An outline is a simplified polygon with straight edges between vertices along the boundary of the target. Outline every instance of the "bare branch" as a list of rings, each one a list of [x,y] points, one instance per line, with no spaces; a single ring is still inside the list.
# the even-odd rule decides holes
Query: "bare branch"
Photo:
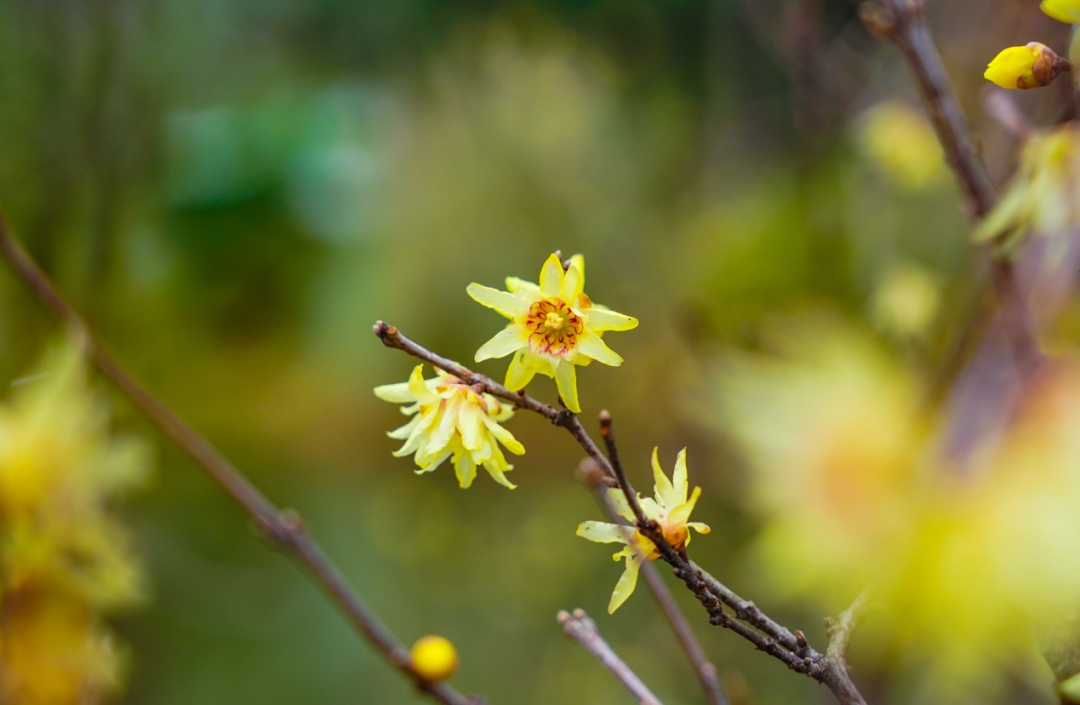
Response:
[[[635,527],[655,545],[663,560],[672,566],[674,573],[698,599],[709,614],[711,624],[731,630],[750,642],[759,650],[766,652],[784,663],[790,669],[809,676],[829,687],[842,705],[866,705],[845,670],[837,669],[834,663],[808,645],[801,632],[792,633],[770,619],[751,603],[739,600],[746,614],[764,624],[774,633],[763,634],[747,626],[723,610],[722,600],[734,594],[714,579],[706,580],[702,571],[666,541],[656,524],[647,520]],[[542,415],[556,425],[564,427],[579,443],[606,478],[618,479],[615,469],[582,426],[577,416],[566,410],[558,410],[534,399],[523,392],[514,392],[486,377],[433,353],[403,336],[395,327],[380,321],[374,325],[374,332],[386,346],[404,351],[458,377],[470,385],[479,385],[487,392]],[[623,472],[623,482],[619,484],[632,508],[638,501]],[[606,508],[619,521],[609,503],[603,501]],[[639,505],[634,517],[644,516]]]
[[[562,610],[558,613],[557,618],[565,633],[583,646],[601,662],[627,689],[643,705],[662,705],[659,700],[624,661],[618,656],[601,636],[593,620],[582,609],[575,609],[572,614]]]
[[[357,631],[382,653],[390,664],[411,679],[420,691],[447,705],[476,705],[483,701],[462,695],[447,684],[428,682],[413,670],[409,652],[367,607],[313,537],[306,530],[298,514],[290,509],[280,510],[266,497],[206,439],[163,402],[149,393],[124,371],[106,350],[79,314],[62,296],[48,277],[10,233],[0,216],[0,252],[39,301],[69,326],[82,350],[91,363],[140,409],[161,432],[205,470],[210,477],[252,519],[262,535],[279,548],[294,554],[306,568],[330,599],[335,602]]]

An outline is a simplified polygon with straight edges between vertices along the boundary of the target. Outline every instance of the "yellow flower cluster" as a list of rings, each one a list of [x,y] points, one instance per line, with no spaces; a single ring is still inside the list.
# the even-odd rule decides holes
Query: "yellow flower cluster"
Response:
[[[654,449],[652,460],[655,497],[639,498],[639,503],[646,518],[657,523],[664,538],[676,550],[683,549],[690,541],[689,527],[702,534],[710,533],[710,527],[700,522],[690,522],[689,518],[701,493],[701,488],[696,486],[688,498],[689,483],[684,449],[678,454],[672,479],[668,480],[659,463],[658,451]],[[622,525],[587,520],[578,526],[577,535],[597,543],[622,543],[626,546],[613,556],[614,560],[625,559],[625,569],[616,586],[608,606],[608,612],[612,613],[627,600],[635,589],[640,566],[644,560],[655,560],[661,556],[655,544],[633,526],[636,519],[626,497],[619,489],[609,488],[606,495],[607,501],[628,524]]]
[[[131,554],[126,532],[106,510],[108,501],[144,481],[148,467],[143,445],[110,435],[107,411],[87,388],[79,358],[73,350],[48,358],[43,373],[24,384],[9,402],[0,406],[0,613],[0,701],[8,705],[74,705],[118,686],[120,657],[101,615],[137,601],[141,591],[141,573]]]

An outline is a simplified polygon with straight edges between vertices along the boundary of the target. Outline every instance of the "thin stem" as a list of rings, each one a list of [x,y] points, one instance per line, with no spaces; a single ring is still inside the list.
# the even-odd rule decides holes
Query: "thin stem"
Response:
[[[578,642],[599,660],[626,688],[642,705],[661,705],[660,701],[625,662],[621,659],[601,636],[593,620],[582,609],[575,609],[572,614],[565,611],[558,612],[557,619],[567,636]]]
[[[716,666],[710,662],[685,617],[661,579],[659,572],[651,562],[645,561],[641,567],[645,580],[669,622],[676,637],[691,663],[706,696],[712,705],[729,705],[729,701],[718,676]],[[630,490],[628,498],[640,524],[647,521],[627,479],[621,462],[610,412],[605,410],[600,413],[600,432],[617,479],[625,494]]]
[[[829,627],[829,643],[827,649],[827,656],[833,659],[844,660],[852,634],[865,615],[870,597],[868,589],[860,593],[849,607],[840,614],[836,622]]]
[[[674,573],[699,600],[710,616],[710,623],[730,630],[748,640],[759,650],[766,652],[786,664],[788,668],[809,676],[828,686],[842,705],[866,705],[845,670],[837,670],[834,663],[808,645],[801,632],[792,633],[769,618],[752,603],[739,600],[745,613],[767,627],[772,633],[761,634],[724,612],[722,600],[734,594],[711,576],[706,580],[704,573],[666,541],[656,524],[646,519],[635,527],[653,543],[665,562],[672,566]],[[514,392],[488,378],[436,354],[408,339],[395,327],[380,321],[372,328],[384,345],[406,352],[460,378],[470,385],[479,385],[487,392],[542,415],[556,425],[566,428],[607,478],[618,480],[615,468],[599,449],[575,414],[539,402],[523,392]],[[623,481],[619,485],[632,508],[638,501],[623,472]],[[634,517],[644,516],[639,505]],[[605,498],[604,504],[615,517],[613,510]]]
[[[429,683],[413,670],[408,651],[368,608],[304,526],[296,511],[279,509],[207,440],[164,403],[149,393],[124,371],[105,349],[79,314],[62,296],[48,277],[7,229],[0,217],[0,253],[37,298],[71,328],[84,354],[97,369],[128,397],[161,432],[205,470],[211,478],[254,522],[261,533],[276,546],[295,555],[308,570],[327,596],[336,603],[358,632],[383,654],[390,664],[411,679],[420,691],[447,705],[475,705],[481,701],[462,695],[448,685]]]

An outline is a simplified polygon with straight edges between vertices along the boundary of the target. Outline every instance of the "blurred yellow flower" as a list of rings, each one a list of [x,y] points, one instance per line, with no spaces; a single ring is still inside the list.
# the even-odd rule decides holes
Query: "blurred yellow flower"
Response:
[[[1057,20],[1067,23],[1080,23],[1080,0],[1043,0],[1040,6],[1044,13]]]
[[[909,263],[901,263],[889,267],[882,277],[871,299],[871,314],[876,325],[885,332],[900,339],[922,339],[930,330],[941,304],[941,284],[933,274],[923,267]]]
[[[652,458],[655,497],[638,498],[645,517],[658,524],[665,540],[677,550],[683,549],[690,541],[689,527],[704,535],[710,532],[710,526],[699,522],[690,522],[689,518],[701,493],[700,487],[695,487],[690,497],[684,448],[678,455],[672,479],[668,479],[660,466],[656,448]],[[625,559],[625,569],[616,586],[608,606],[608,612],[612,613],[627,600],[635,589],[640,565],[645,559],[655,560],[661,556],[654,543],[633,526],[636,517],[621,490],[609,488],[606,495],[608,502],[629,525],[621,525],[587,520],[578,526],[577,535],[597,543],[622,543],[626,546],[613,556],[614,560]]]
[[[1047,86],[1069,65],[1047,46],[1038,42],[1031,42],[1024,46],[1009,47],[1001,51],[990,63],[984,73],[984,77],[1002,88],[1011,89],[1030,89]]]
[[[450,641],[443,637],[435,635],[431,635],[420,638],[414,645],[411,650],[412,667],[415,672],[427,682],[440,682],[450,677],[456,669],[458,660],[456,649]]]
[[[942,179],[946,172],[944,158],[939,142],[923,112],[903,103],[892,101],[885,101],[870,108],[861,116],[858,143],[861,149],[886,175],[900,186],[914,191],[923,189]]]
[[[975,232],[974,239],[979,242],[994,241],[1007,251],[1017,247],[1029,233],[1063,242],[1070,233],[1080,225],[1080,160],[1080,132],[1069,125],[1031,137],[1025,145],[1019,167],[996,206]]]
[[[418,474],[433,471],[451,456],[461,488],[470,487],[476,475],[476,467],[482,465],[496,482],[512,489],[516,487],[504,475],[512,469],[499,447],[499,443],[516,455],[524,454],[525,449],[501,424],[513,416],[512,408],[489,394],[481,394],[454,376],[439,370],[437,377],[424,381],[422,363],[414,369],[408,382],[376,387],[374,391],[379,398],[392,403],[403,404],[402,413],[414,416],[407,424],[387,435],[406,442],[393,456],[400,457],[414,454]]]
[[[104,611],[128,605],[141,598],[142,576],[131,555],[126,532],[107,512],[108,501],[144,481],[149,466],[142,444],[110,435],[107,409],[87,388],[79,355],[72,349],[48,357],[43,374],[19,389],[10,402],[0,405],[0,610],[5,615],[0,626],[0,702],[13,705],[72,705],[83,702],[89,694],[112,690],[119,684],[120,659],[100,616]]]
[[[537,373],[554,378],[563,401],[572,412],[580,412],[576,380],[575,365],[587,365],[594,359],[608,365],[617,366],[624,360],[601,340],[603,332],[629,330],[637,327],[637,320],[593,303],[584,292],[584,261],[581,255],[573,256],[565,272],[557,254],[552,254],[542,267],[539,285],[511,277],[506,279],[507,293],[472,282],[467,289],[468,294],[479,303],[509,318],[512,323],[477,350],[475,361],[514,355],[507,372],[505,385],[515,391],[523,389]]]

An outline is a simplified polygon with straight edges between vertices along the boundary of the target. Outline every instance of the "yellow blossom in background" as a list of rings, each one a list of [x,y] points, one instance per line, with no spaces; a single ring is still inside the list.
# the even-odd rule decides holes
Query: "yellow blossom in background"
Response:
[[[734,357],[721,377],[719,422],[750,466],[750,503],[763,519],[763,528],[752,550],[769,586],[787,596],[814,594],[833,612],[878,574],[878,562],[888,546],[904,540],[910,518],[918,464],[923,445],[919,387],[869,336],[828,320],[786,321],[771,340],[775,356]]]
[[[478,350],[475,357],[477,361],[514,355],[507,372],[505,384],[510,390],[521,390],[539,373],[555,379],[560,396],[571,411],[580,413],[575,366],[584,366],[595,360],[608,365],[619,366],[624,360],[601,340],[603,332],[630,330],[637,326],[637,320],[593,303],[584,292],[584,263],[582,255],[572,257],[565,271],[557,255],[553,254],[542,267],[539,285],[511,277],[506,280],[507,292],[472,283],[467,289],[468,294],[479,303],[496,311],[511,320],[510,324]]]
[[[1067,23],[1080,23],[1080,1],[1076,0],[1043,0],[1040,6],[1044,13],[1057,20]]]
[[[938,140],[923,111],[903,103],[892,101],[878,103],[860,116],[861,127],[858,134],[858,143],[863,153],[891,179],[904,188],[915,191],[926,188],[940,181],[946,174],[944,156]]]
[[[1002,88],[1011,89],[1029,89],[1047,86],[1069,65],[1047,46],[1038,42],[1031,42],[1024,46],[1009,47],[1001,51],[990,63],[984,73],[984,77]]]
[[[1031,137],[1025,145],[1019,166],[995,208],[977,229],[974,238],[978,242],[994,242],[1007,251],[1015,249],[1028,233],[1064,243],[1071,232],[1080,225],[1080,148],[1080,132],[1069,125]]]
[[[375,387],[374,393],[382,400],[404,405],[402,412],[413,417],[408,423],[387,435],[406,442],[393,456],[400,457],[414,454],[419,474],[433,471],[451,457],[461,488],[470,487],[476,475],[476,466],[483,466],[495,481],[511,489],[515,487],[504,475],[514,467],[508,464],[498,444],[519,455],[525,452],[524,448],[501,424],[513,416],[512,408],[489,394],[481,394],[454,376],[439,370],[437,377],[427,380],[423,379],[423,365],[418,365],[413,371],[408,382]]]
[[[701,493],[700,487],[696,487],[688,497],[689,486],[684,448],[678,455],[672,479],[668,479],[660,466],[656,448],[652,460],[655,498],[639,498],[640,507],[647,518],[657,523],[666,541],[677,549],[683,549],[690,541],[689,527],[703,534],[709,533],[711,527],[699,522],[690,522],[689,518]],[[576,535],[598,543],[622,543],[626,546],[613,556],[614,560],[625,559],[625,569],[616,586],[608,606],[608,612],[612,613],[627,600],[635,588],[641,563],[645,560],[655,560],[661,556],[655,544],[638,530],[632,527],[636,520],[632,510],[621,490],[609,487],[606,494],[607,501],[629,525],[625,526],[603,522],[587,521],[579,525]]]
[[[95,699],[119,686],[121,660],[101,617],[103,613],[138,601],[142,591],[140,570],[132,558],[126,531],[106,511],[108,500],[142,483],[149,468],[142,444],[110,436],[107,409],[87,388],[80,358],[73,349],[48,357],[42,373],[18,389],[9,402],[0,405],[0,612],[0,701],[8,705],[73,705]]]
[[[889,267],[884,273],[871,299],[871,314],[875,325],[885,332],[900,339],[921,339],[927,334],[939,310],[941,302],[941,284],[933,274],[923,267],[908,263],[901,263]]]

